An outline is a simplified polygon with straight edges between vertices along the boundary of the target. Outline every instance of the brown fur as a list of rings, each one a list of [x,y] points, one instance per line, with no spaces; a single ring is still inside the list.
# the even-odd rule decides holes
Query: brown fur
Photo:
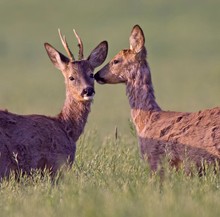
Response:
[[[208,163],[214,163],[219,162],[220,158],[220,108],[207,109],[206,111],[192,113],[178,112],[162,111],[155,99],[150,70],[149,66],[146,60],[147,51],[144,45],[145,40],[143,32],[140,27],[136,25],[133,29],[130,38],[130,49],[121,51],[105,66],[94,76],[99,83],[108,83],[112,84],[119,83],[126,83],[126,91],[129,101],[131,109],[131,115],[137,131],[142,156],[147,158],[152,170],[157,170],[158,166],[166,152],[171,166],[179,167],[183,161],[187,160],[191,163],[194,162],[197,167],[202,170],[204,160]]]
[[[7,111],[1,110],[0,113],[0,178],[5,176],[8,177],[11,171],[15,171],[16,174],[22,172],[29,174],[32,169],[49,169],[53,174],[64,164],[70,165],[73,163],[76,149],[76,142],[83,131],[90,110],[93,94],[94,96],[94,81],[93,74],[94,68],[102,64],[106,57],[107,53],[107,42],[104,41],[97,46],[91,53],[88,59],[79,61],[71,61],[52,47],[50,44],[45,43],[46,50],[52,62],[62,73],[64,75],[66,87],[66,97],[63,108],[59,115],[52,117],[41,115],[21,115],[13,114]]]

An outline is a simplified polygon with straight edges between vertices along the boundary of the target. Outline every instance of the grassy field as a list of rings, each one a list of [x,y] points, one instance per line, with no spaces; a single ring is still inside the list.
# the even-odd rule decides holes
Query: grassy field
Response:
[[[122,48],[128,48],[128,40],[131,29],[135,24],[139,24],[145,32],[149,63],[151,67],[154,86],[157,99],[161,107],[166,110],[187,111],[195,111],[220,105],[219,95],[220,91],[220,30],[219,26],[220,16],[219,10],[220,4],[218,0],[207,1],[203,0],[186,1],[182,0],[126,1],[77,0],[49,1],[42,0],[34,1],[21,0],[17,1],[0,0],[0,66],[0,108],[6,108],[10,111],[23,114],[36,113],[54,115],[60,111],[64,100],[64,84],[62,74],[55,69],[48,58],[43,46],[43,42],[48,42],[64,53],[56,30],[60,27],[77,54],[77,43],[73,36],[72,29],[75,28],[83,39],[86,56],[101,40],[107,40],[109,44],[109,52],[106,63]],[[33,179],[24,178],[20,183],[13,182],[13,178],[8,182],[3,182],[0,188],[0,216],[127,216],[218,216],[220,212],[219,191],[219,174],[215,175],[211,173],[204,177],[185,177],[181,172],[177,173],[168,170],[163,186],[161,186],[158,176],[149,176],[147,165],[140,159],[136,140],[130,131],[129,121],[130,117],[128,104],[123,85],[103,86],[97,84],[95,98],[85,133],[78,144],[76,164],[55,186],[51,185],[47,177],[42,181],[36,173]],[[115,142],[114,131],[117,125],[121,138]]]
[[[39,173],[34,173],[32,178],[23,177],[18,184],[11,176],[10,181],[5,181],[1,184],[0,191],[0,204],[1,216],[41,216],[54,217],[58,216],[97,217],[125,217],[134,216],[139,217],[143,216],[196,217],[219,216],[220,209],[219,202],[220,192],[219,188],[220,184],[220,174],[213,174],[211,169],[206,176],[200,178],[196,175],[193,177],[186,176],[182,171],[176,172],[166,169],[166,175],[162,185],[158,174],[150,176],[148,167],[139,157],[138,151],[134,149],[135,143],[133,138],[120,137],[117,141],[112,137],[106,138],[102,145],[93,147],[97,139],[95,132],[82,136],[79,144],[75,164],[71,170],[64,172],[63,178],[60,178],[57,184],[52,185],[47,175],[41,180]]]

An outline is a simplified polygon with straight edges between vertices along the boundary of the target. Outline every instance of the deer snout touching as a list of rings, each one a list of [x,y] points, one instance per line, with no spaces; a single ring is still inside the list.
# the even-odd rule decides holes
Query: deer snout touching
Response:
[[[93,87],[86,87],[85,90],[84,88],[81,94],[81,95],[84,99],[85,100],[92,100],[95,94],[95,91]]]
[[[120,57],[120,61],[116,59],[119,57],[117,55],[111,62],[107,64],[101,69],[96,73],[94,77],[96,81],[100,84],[111,84],[126,83],[127,79],[127,75],[125,73],[126,70],[122,63],[122,59]]]
[[[105,79],[101,77],[99,72],[97,72],[94,77],[96,81],[100,84],[105,84],[106,83]]]

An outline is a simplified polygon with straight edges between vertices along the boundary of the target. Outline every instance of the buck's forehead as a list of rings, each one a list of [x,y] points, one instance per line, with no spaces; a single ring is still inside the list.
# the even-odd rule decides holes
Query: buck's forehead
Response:
[[[72,62],[69,63],[71,68],[75,71],[77,72],[81,72],[84,73],[82,72],[86,73],[89,72],[93,70],[89,62],[90,61],[84,60],[80,61],[76,61]]]

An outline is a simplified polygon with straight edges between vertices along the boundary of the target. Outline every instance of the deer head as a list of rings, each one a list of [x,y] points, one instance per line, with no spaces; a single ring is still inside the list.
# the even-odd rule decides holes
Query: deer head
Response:
[[[73,97],[79,101],[91,101],[95,93],[94,86],[94,77],[93,73],[94,69],[102,64],[106,58],[108,49],[108,45],[106,41],[101,42],[91,53],[87,59],[83,59],[83,46],[82,41],[74,29],[74,33],[78,41],[79,49],[79,56],[78,60],[74,60],[74,56],[70,50],[65,38],[58,29],[60,37],[62,43],[67,53],[68,57],[67,57],[58,51],[48,43],[45,43],[44,45],[48,55],[55,67],[61,71],[65,79],[66,88],[66,92],[68,96]]]
[[[135,76],[136,71],[134,69],[140,64],[143,62],[146,63],[146,50],[144,45],[145,41],[144,35],[142,30],[139,25],[135,25],[133,28],[129,39],[130,43],[130,49],[126,49],[121,51],[106,65],[98,72],[96,73],[95,78],[98,83],[103,84],[107,83],[111,84],[122,83],[126,83],[130,80],[134,80],[136,75]]]

